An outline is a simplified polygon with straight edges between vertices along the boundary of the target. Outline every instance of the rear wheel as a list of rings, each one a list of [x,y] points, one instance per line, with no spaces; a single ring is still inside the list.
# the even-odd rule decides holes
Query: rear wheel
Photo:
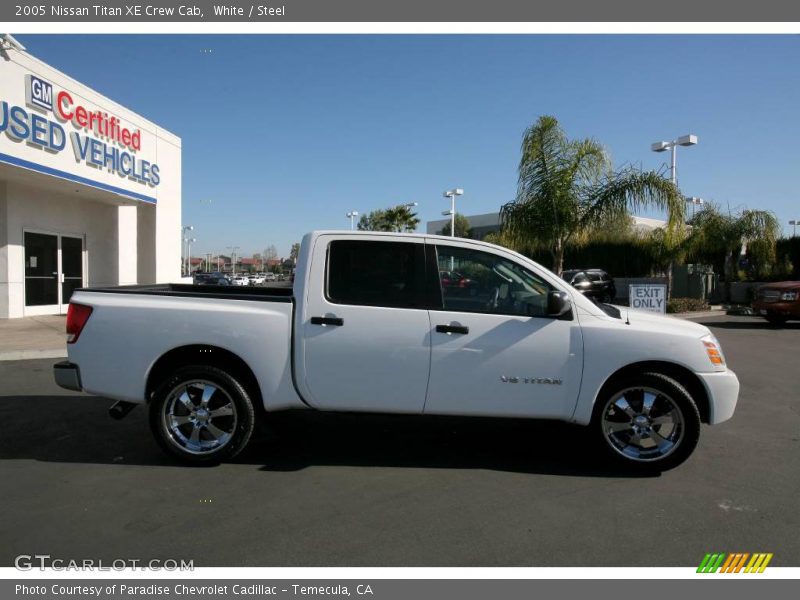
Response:
[[[186,462],[198,464],[213,464],[233,457],[243,449],[252,435],[254,424],[254,410],[246,390],[235,378],[218,368],[206,365],[180,367],[157,388],[151,401],[149,415],[151,428],[162,449]]]
[[[607,389],[598,401],[592,426],[607,454],[611,459],[631,470],[645,472],[668,470],[684,462],[692,453],[698,442],[701,422],[699,412],[692,398],[683,386],[673,379],[659,373],[646,373],[624,379]]]

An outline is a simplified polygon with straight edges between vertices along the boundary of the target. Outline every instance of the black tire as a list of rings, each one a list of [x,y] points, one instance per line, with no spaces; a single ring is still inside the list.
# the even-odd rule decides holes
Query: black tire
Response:
[[[193,365],[179,368],[157,387],[149,406],[149,420],[151,429],[160,447],[169,454],[191,464],[215,464],[233,458],[246,446],[253,432],[255,420],[254,408],[246,390],[233,376],[218,368],[206,365]],[[192,409],[186,402],[187,397]]]
[[[701,420],[696,404],[686,389],[678,381],[659,373],[649,372],[617,380],[603,390],[596,403],[592,423],[592,435],[610,460],[634,473],[655,473],[671,469],[681,464],[692,454],[699,440]]]

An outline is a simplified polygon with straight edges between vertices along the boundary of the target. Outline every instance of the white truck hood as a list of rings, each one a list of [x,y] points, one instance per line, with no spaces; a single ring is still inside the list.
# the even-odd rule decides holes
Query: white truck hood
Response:
[[[692,321],[675,317],[662,315],[647,311],[632,309],[622,306],[615,307],[620,310],[622,319],[625,320],[627,313],[628,319],[633,326],[640,326],[645,329],[650,329],[661,330],[671,332],[679,331],[683,334],[698,338],[703,337],[711,333],[708,328]]]

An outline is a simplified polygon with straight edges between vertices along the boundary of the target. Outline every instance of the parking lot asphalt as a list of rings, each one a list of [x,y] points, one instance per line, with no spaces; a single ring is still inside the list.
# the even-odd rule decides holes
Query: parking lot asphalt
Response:
[[[701,319],[717,336],[742,385],[738,409],[730,422],[703,428],[699,447],[686,464],[656,477],[629,477],[600,463],[583,442],[583,428],[556,423],[504,420],[299,414],[275,415],[272,432],[255,441],[235,462],[208,468],[181,467],[159,452],[147,428],[145,409],[137,408],[123,421],[111,421],[106,411],[110,401],[59,389],[52,381],[52,360],[0,362],[0,480],[3,488],[0,527],[0,565],[10,566],[18,554],[49,554],[55,558],[193,559],[196,566],[696,566],[706,552],[773,552],[772,566],[800,566],[800,393],[800,323],[775,330],[753,317],[718,317]]]

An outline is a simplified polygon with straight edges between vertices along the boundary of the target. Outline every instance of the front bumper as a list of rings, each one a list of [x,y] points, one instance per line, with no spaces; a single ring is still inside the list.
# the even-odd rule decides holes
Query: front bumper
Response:
[[[724,372],[702,373],[697,374],[705,386],[709,399],[709,424],[714,425],[726,421],[732,417],[737,403],[740,386],[738,379],[734,372],[726,369]]]
[[[82,391],[79,366],[65,360],[54,365],[53,369],[55,382],[61,387],[69,390],[78,391]]]
[[[793,301],[788,301],[768,302],[758,301],[753,303],[753,309],[759,314],[763,316],[774,315],[778,316],[795,317],[800,318],[800,303]]]

